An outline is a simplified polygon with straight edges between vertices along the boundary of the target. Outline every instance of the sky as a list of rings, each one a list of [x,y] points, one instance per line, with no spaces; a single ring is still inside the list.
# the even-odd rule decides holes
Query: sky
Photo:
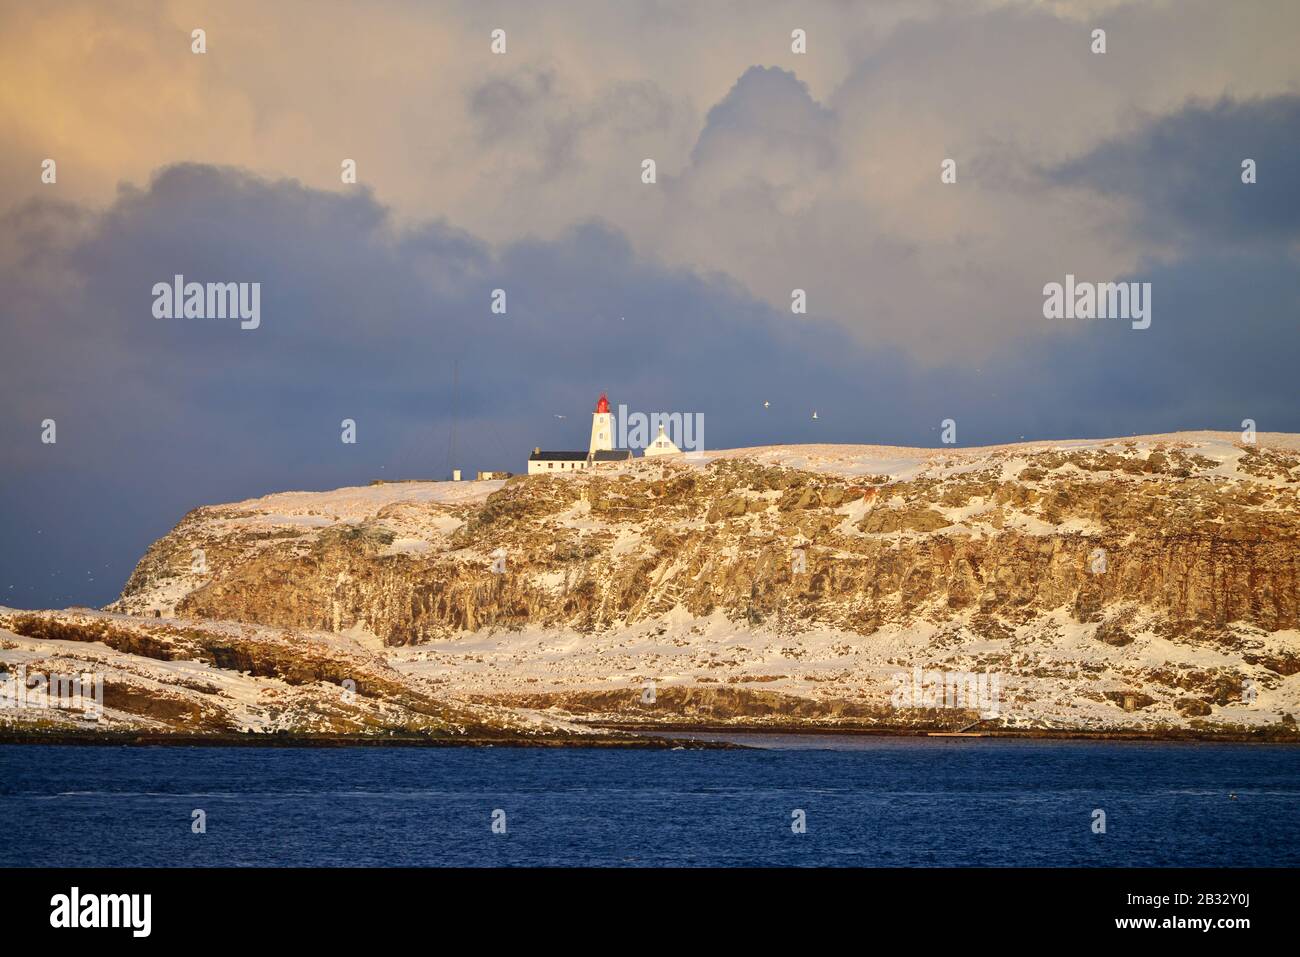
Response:
[[[937,446],[949,418],[961,446],[1034,439],[1109,437],[1189,429],[1300,431],[1300,57],[1300,5],[1284,0],[1144,2],[553,2],[58,2],[0,6],[0,605],[100,605],[115,598],[142,552],[193,507],[276,492],[499,469],[523,472],[532,447],[584,448],[597,394],[633,411],[701,413],[708,448],[812,441]],[[1045,319],[1044,285],[1078,281],[1150,283],[1151,327],[1119,319]],[[155,316],[154,284],[187,281],[260,283],[260,322]],[[356,443],[341,442],[343,419],[356,422]],[[804,290],[806,313],[792,312],[793,290]],[[792,51],[793,30],[805,31],[806,53]],[[505,314],[492,311],[494,289],[505,290]]]

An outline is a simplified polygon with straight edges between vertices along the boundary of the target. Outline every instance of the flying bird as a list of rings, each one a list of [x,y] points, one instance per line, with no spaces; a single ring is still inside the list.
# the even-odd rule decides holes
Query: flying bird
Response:
[[[812,419],[817,420],[818,418],[818,414],[816,410],[813,410],[812,417]]]

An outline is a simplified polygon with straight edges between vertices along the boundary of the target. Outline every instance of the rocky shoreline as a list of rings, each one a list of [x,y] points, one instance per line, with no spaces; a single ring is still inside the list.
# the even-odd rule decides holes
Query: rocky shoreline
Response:
[[[1270,727],[1226,731],[1218,729],[1173,729],[1159,731],[1115,729],[1110,730],[1056,729],[1001,729],[962,735],[940,730],[926,731],[911,727],[774,725],[751,725],[709,724],[676,724],[669,728],[659,725],[652,729],[661,734],[721,734],[741,736],[750,735],[915,737],[980,738],[1090,741],[1267,743],[1272,744],[1300,744],[1300,735],[1293,730]],[[643,731],[647,726],[610,724],[600,726],[609,730]]]
[[[723,742],[707,742],[636,735],[560,735],[548,737],[469,737],[461,739],[408,736],[386,736],[269,734],[211,735],[155,734],[120,731],[93,732],[39,731],[22,732],[0,731],[0,745],[61,746],[162,747],[336,748],[371,747],[461,748],[466,747],[497,748],[617,748],[647,750],[664,750],[683,747],[690,749],[727,749],[739,746]]]
[[[315,748],[390,747],[622,748],[650,750],[746,748],[743,739],[748,736],[924,738],[928,737],[1127,742],[1242,743],[1300,745],[1300,735],[1293,730],[1269,727],[1234,730],[1210,729],[1170,729],[1158,732],[1145,730],[1001,729],[962,734],[911,727],[724,724],[713,723],[652,725],[630,723],[592,726],[592,734],[573,735],[442,738],[426,736],[382,736],[287,734],[164,734],[123,731],[0,731],[0,745],[71,746]],[[689,737],[702,734],[728,736],[727,741]]]

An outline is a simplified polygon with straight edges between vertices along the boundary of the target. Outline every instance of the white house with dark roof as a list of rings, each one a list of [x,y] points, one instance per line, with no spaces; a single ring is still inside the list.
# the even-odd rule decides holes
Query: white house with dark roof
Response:
[[[528,474],[552,474],[591,468],[599,464],[629,461],[633,456],[629,449],[616,450],[612,448],[613,426],[607,394],[602,392],[594,411],[589,449],[586,453],[579,451],[552,451],[535,448],[529,458]]]

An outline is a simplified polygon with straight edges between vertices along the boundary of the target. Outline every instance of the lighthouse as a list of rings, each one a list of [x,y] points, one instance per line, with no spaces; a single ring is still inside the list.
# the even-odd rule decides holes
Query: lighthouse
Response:
[[[548,451],[536,446],[529,457],[527,473],[531,475],[543,473],[553,474],[557,471],[571,472],[607,463],[626,462],[632,460],[632,452],[627,449],[613,450],[613,422],[607,395],[602,392],[594,410],[589,450],[585,454],[580,451]]]
[[[613,434],[610,409],[606,393],[602,392],[594,409],[589,450],[589,458],[599,451],[612,450],[612,438]]]

